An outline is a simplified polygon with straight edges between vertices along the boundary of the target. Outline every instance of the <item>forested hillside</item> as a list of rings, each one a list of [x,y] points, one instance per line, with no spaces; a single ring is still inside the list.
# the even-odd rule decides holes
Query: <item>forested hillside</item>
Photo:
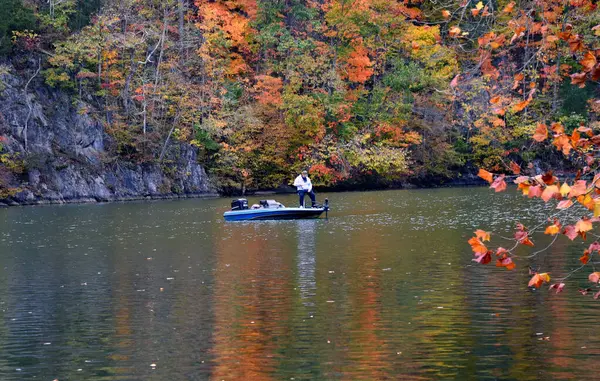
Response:
[[[538,123],[560,120],[568,133],[583,124],[596,130],[597,96],[600,14],[594,0],[447,0],[443,1],[335,0],[3,0],[0,6],[0,72],[68,96],[79,114],[99,122],[106,136],[101,162],[167,165],[174,155],[172,148],[182,144],[194,146],[197,158],[222,190],[265,189],[288,183],[296,171],[307,167],[315,183],[327,186],[342,184],[349,186],[382,185],[408,181],[419,184],[436,184],[468,174],[480,165],[495,172],[539,169],[549,162],[568,170],[573,163],[532,139]],[[0,150],[0,193],[8,194],[34,161],[28,153],[28,132],[26,128],[0,130],[0,144],[10,138],[22,143],[23,151]]]

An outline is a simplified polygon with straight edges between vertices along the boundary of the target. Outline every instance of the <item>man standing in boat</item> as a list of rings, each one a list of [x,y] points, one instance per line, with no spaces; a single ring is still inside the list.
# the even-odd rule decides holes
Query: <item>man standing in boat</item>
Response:
[[[312,207],[316,207],[316,198],[315,194],[312,189],[313,187],[310,179],[306,170],[304,170],[295,180],[293,185],[297,187],[297,189],[299,196],[300,207],[304,207],[304,198],[307,193],[312,201]]]

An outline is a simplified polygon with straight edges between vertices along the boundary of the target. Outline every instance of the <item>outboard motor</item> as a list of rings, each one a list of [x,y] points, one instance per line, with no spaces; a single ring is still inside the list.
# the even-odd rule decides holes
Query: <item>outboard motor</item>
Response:
[[[232,211],[239,210],[244,210],[248,209],[248,203],[247,199],[236,199],[231,202],[231,209]]]

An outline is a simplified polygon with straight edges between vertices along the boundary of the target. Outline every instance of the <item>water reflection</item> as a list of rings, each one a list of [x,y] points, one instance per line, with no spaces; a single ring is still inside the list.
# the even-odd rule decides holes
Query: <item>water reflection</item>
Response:
[[[497,196],[485,189],[443,190],[336,194],[330,220],[245,223],[225,223],[221,216],[227,200],[193,200],[173,202],[30,208],[0,210],[0,379],[9,381],[29,379],[90,380],[285,380],[378,380],[391,379],[414,380],[537,380],[594,379],[599,370],[592,359],[600,353],[600,338],[593,325],[599,302],[579,295],[575,288],[588,286],[585,273],[573,275],[564,293],[557,295],[543,290],[529,291],[524,287],[529,277],[525,263],[512,272],[473,265],[466,241],[476,226],[508,234],[516,214],[527,225],[542,217],[546,204],[533,205],[510,193]],[[531,267],[541,266],[557,278],[577,268],[581,245],[561,239],[548,253],[531,259]],[[544,248],[548,238],[539,237],[535,244]]]
[[[248,223],[228,226],[234,231],[226,240],[220,239],[216,249],[217,258],[216,281],[214,292],[215,329],[213,339],[214,345],[212,349],[215,367],[210,379],[244,379],[269,380],[277,365],[276,356],[277,338],[284,329],[282,325],[289,315],[289,297],[284,297],[289,290],[291,281],[286,275],[290,269],[290,264],[282,254],[284,247],[282,240],[277,239],[277,234],[271,230],[269,223],[254,224]]]
[[[307,220],[309,221],[294,221],[297,228],[297,255],[298,283],[298,288],[300,292],[300,298],[303,299],[303,304],[307,307],[314,307],[313,299],[317,288],[315,275],[316,267],[316,230],[318,227],[316,221]]]

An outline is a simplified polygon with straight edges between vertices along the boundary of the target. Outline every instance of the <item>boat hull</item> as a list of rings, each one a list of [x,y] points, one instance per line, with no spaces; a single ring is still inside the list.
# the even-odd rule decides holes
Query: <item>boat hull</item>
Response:
[[[308,219],[317,219],[326,209],[324,208],[280,208],[276,209],[251,209],[236,211],[229,211],[224,213],[224,217],[226,221],[237,221],[260,220],[285,220]]]

